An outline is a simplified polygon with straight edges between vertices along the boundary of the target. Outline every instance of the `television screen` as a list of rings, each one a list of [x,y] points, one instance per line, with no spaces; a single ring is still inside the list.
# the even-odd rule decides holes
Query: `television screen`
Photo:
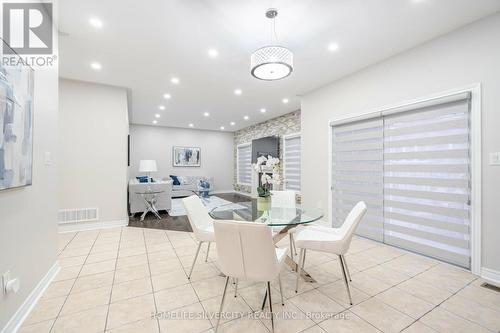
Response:
[[[271,155],[273,157],[279,157],[279,136],[270,136],[268,137],[260,138],[252,141],[252,163],[256,163],[258,157],[263,156],[267,156]]]

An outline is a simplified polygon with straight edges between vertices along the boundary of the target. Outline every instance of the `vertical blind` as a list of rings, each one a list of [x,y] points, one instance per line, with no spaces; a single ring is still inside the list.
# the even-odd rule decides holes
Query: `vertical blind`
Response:
[[[295,136],[285,137],[284,140],[284,151],[283,155],[284,163],[283,162],[284,168],[285,190],[301,191],[300,184],[301,180],[300,176],[301,170],[301,135],[293,135]]]
[[[385,242],[469,268],[470,252],[470,217],[470,177],[469,100],[463,100],[456,102],[441,104],[412,112],[384,117],[384,178]]]
[[[251,170],[252,172],[251,159],[252,147],[250,143],[248,144],[237,145],[237,180],[238,184],[251,185]]]
[[[470,268],[470,209],[471,203],[470,148],[470,98],[466,93],[460,98],[439,101],[399,113],[381,116],[377,118],[333,126],[333,198],[334,224],[341,224],[349,208],[356,202],[362,200],[369,206],[367,217],[357,232],[361,235],[465,267]]]
[[[357,229],[357,234],[381,241],[383,240],[383,120],[379,118],[344,124],[333,128],[333,177],[332,181],[333,193],[333,225],[337,227],[342,225],[347,215],[358,201],[364,201],[368,208],[367,213]]]

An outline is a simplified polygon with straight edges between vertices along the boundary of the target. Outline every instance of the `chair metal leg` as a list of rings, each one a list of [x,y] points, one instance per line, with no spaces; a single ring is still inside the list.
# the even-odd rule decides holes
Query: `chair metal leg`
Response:
[[[297,255],[297,250],[296,248],[294,239],[293,234],[290,234],[291,238],[291,241],[293,245],[293,250],[295,255],[297,256],[298,254]]]
[[[198,256],[201,248],[201,246],[203,242],[199,242],[196,253],[194,258],[193,263],[191,267],[190,272],[188,276],[188,279],[192,278],[191,277],[192,271],[193,273],[194,266],[196,262]]]
[[[294,259],[294,251],[295,253],[293,246],[293,237],[291,233],[289,235],[290,252],[290,256],[293,261]]]
[[[346,260],[344,255],[341,255],[343,260],[343,262],[346,272],[347,276],[349,281],[352,282],[352,281],[348,267]]]
[[[303,262],[304,264],[303,258],[305,258],[305,249],[303,248],[300,249],[300,254],[297,266],[297,270],[296,274],[297,276],[295,292],[297,293],[298,291],[300,277],[301,271],[301,267],[303,267]]]
[[[267,289],[266,289],[264,297],[263,302],[261,309],[262,311],[264,308],[266,303],[267,297],[268,292]]]
[[[279,285],[280,292],[281,296],[281,302],[284,307],[284,300],[282,286],[281,275],[278,275]]]
[[[227,288],[229,281],[229,277],[230,276],[226,277],[226,280],[224,289],[220,306],[219,311],[219,315],[217,319],[215,330],[215,333],[217,332],[219,326],[221,314],[222,314],[223,306],[225,299]]]
[[[274,333],[274,318],[272,306],[271,291],[271,286],[269,280],[267,283],[267,288],[268,292],[267,292],[269,296],[269,304],[271,316],[271,322],[272,332]]]
[[[350,304],[353,305],[349,285],[343,259],[343,255],[339,255],[339,259],[342,270],[344,281],[348,295]]]
[[[305,265],[306,257],[307,249],[304,249],[304,255],[302,261],[302,269],[304,269]]]
[[[237,297],[238,285],[238,279],[236,279],[235,284],[235,291],[234,295],[235,299]]]
[[[205,262],[208,262],[209,253],[210,249],[211,242],[208,242],[207,252],[206,255]]]

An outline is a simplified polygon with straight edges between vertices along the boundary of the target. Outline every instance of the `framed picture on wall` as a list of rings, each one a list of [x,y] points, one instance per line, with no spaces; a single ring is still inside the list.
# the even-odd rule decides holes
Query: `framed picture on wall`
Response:
[[[33,153],[33,118],[34,113],[33,104],[34,85],[33,70],[30,66],[16,65],[11,66],[0,64],[0,190],[32,185]],[[3,50],[10,47],[4,43]]]
[[[174,146],[173,149],[173,159],[172,157],[174,167],[201,167],[201,149],[198,147],[186,147]]]

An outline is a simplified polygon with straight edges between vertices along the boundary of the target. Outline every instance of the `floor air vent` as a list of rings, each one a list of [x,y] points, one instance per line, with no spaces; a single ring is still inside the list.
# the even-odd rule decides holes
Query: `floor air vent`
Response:
[[[98,221],[98,208],[78,208],[76,209],[65,209],[59,210],[58,215],[58,220],[60,224],[67,223],[83,222],[94,221]]]
[[[481,286],[482,287],[495,291],[500,293],[500,287],[498,287],[494,285],[487,283],[482,283]]]

